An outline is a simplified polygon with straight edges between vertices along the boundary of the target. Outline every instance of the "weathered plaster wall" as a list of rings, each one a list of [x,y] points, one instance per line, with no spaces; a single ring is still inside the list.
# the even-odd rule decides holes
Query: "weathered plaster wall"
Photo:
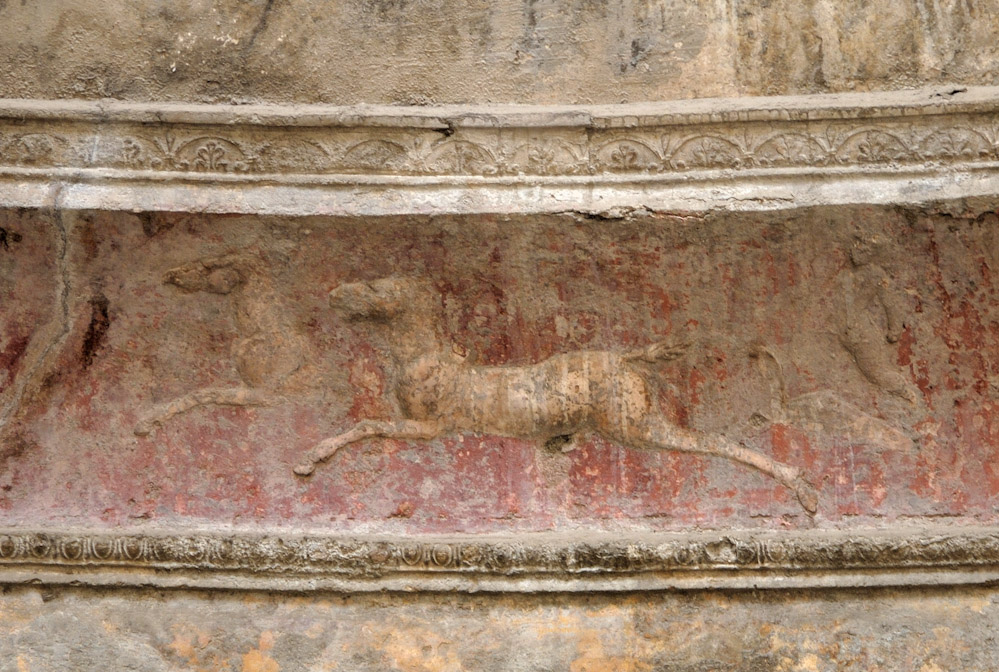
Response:
[[[680,672],[837,672],[842,670],[938,672],[943,670],[990,671],[999,665],[994,633],[999,604],[992,590],[831,593],[720,593],[514,598],[490,596],[447,597],[394,595],[371,597],[319,596],[299,598],[253,594],[209,595],[193,593],[101,592],[20,588],[0,595],[0,670],[42,672],[82,669],[276,672],[280,670],[402,670],[410,672],[507,671],[638,672],[665,670]]]
[[[319,4],[307,0],[199,1],[165,3],[116,1],[79,3],[23,2],[0,1],[0,63],[0,97],[83,98],[241,102],[247,101],[353,103],[611,103],[703,97],[768,95],[894,89],[933,84],[999,84],[998,10],[993,0],[848,0],[636,0],[625,2],[526,0],[354,0]]]
[[[999,83],[999,10],[993,0],[567,0],[275,0],[51,2],[0,1],[0,98],[40,99],[4,104],[0,132],[0,606],[0,672],[79,669],[168,670],[678,670],[686,671],[999,670],[996,577],[999,571],[999,213],[994,90]],[[583,348],[623,353],[663,340],[678,348],[672,360],[633,364],[652,389],[652,408],[676,426],[731,439],[800,471],[818,493],[813,515],[776,481],[731,460],[633,449],[590,435],[528,439],[473,433],[414,440],[372,439],[347,448],[306,479],[291,470],[316,443],[362,419],[399,416],[378,324],[351,322],[328,303],[331,288],[391,275],[419,277],[440,294],[433,323],[469,363],[517,366]],[[510,110],[482,103],[609,104],[732,96],[677,106]],[[200,390],[239,389],[210,403],[149,426],[168,404]],[[401,113],[301,107],[304,103],[412,105]],[[752,100],[759,96],[871,91],[862,98]],[[199,292],[188,291],[212,259],[231,252],[243,261],[210,271]],[[424,594],[322,592],[346,584],[353,590],[433,588]],[[104,97],[152,105],[74,105],[66,100]],[[278,110],[228,103],[284,103]]]
[[[6,418],[0,510],[6,523],[262,525],[353,532],[502,532],[555,529],[830,528],[939,520],[986,524],[998,523],[999,377],[999,221],[992,205],[923,207],[834,207],[754,214],[637,214],[613,220],[575,215],[515,217],[294,218],[32,211],[4,213],[0,300],[17,308],[0,313],[0,387]],[[818,491],[818,511],[810,517],[786,487],[744,465],[718,458],[636,450],[583,431],[569,443],[470,433],[409,441],[370,439],[348,447],[306,479],[291,470],[314,445],[360,420],[401,418],[386,345],[377,322],[352,322],[328,303],[329,291],[344,283],[396,275],[424,278],[441,294],[428,318],[470,363],[518,366],[579,349],[625,352],[663,340],[689,344],[675,360],[630,364],[651,384],[654,411],[678,426],[726,436],[801,470]],[[270,394],[268,404],[195,406],[139,437],[132,432],[166,404],[196,391],[239,387]],[[254,269],[234,271],[226,290],[182,291],[168,270],[235,252],[254,260]]]

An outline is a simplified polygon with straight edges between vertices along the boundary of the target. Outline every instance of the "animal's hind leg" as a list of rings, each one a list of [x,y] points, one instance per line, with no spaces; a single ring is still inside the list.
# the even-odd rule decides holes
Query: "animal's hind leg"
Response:
[[[320,443],[308,453],[301,463],[294,468],[295,473],[302,476],[309,476],[319,463],[329,459],[338,449],[355,442],[376,437],[407,440],[428,440],[437,437],[441,429],[438,423],[412,420],[392,421],[363,420],[346,432],[325,440]]]
[[[140,421],[133,430],[136,435],[143,436],[150,434],[157,426],[161,426],[175,416],[198,407],[213,405],[242,406],[262,406],[273,403],[273,395],[250,388],[240,387],[238,388],[208,389],[195,391],[159,407]]]
[[[609,437],[640,448],[668,450],[717,456],[736,461],[752,467],[770,476],[793,491],[806,512],[813,513],[817,510],[818,496],[813,486],[805,480],[799,469],[779,462],[760,452],[738,444],[720,435],[700,433],[681,428],[660,417],[647,417],[624,428],[624,437]]]

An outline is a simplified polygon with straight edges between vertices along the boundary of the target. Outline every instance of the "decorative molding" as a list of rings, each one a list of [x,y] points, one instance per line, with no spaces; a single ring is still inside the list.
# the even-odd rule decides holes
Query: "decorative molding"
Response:
[[[527,208],[554,210],[575,208],[582,197],[559,192],[637,186],[652,203],[679,185],[698,185],[702,190],[725,185],[731,201],[734,187],[774,180],[792,183],[805,177],[812,182],[949,176],[956,172],[994,175],[999,164],[999,87],[980,87],[954,94],[931,91],[702,101],[591,107],[474,106],[426,107],[309,107],[139,104],[110,101],[0,101],[0,173],[10,205],[31,195],[13,185],[64,184],[99,185],[108,189],[151,189],[184,188],[169,194],[174,207],[258,212],[260,207],[241,198],[219,201],[210,195],[222,187],[264,190],[305,188],[339,196],[332,205],[313,195],[312,204],[275,204],[274,211],[366,211],[357,201],[359,191],[377,189],[384,213],[465,209],[504,210],[503,195],[516,188],[544,191],[521,197]],[[463,206],[432,201],[434,189],[506,190]],[[384,189],[411,191],[414,198],[386,198]],[[803,197],[781,191],[783,200]]]
[[[287,590],[432,590],[522,592],[617,590],[838,587],[968,584],[999,581],[999,528],[952,528],[897,531],[818,531],[799,533],[702,533],[683,535],[536,534],[505,538],[485,536],[403,539],[285,534],[0,531],[0,584],[28,582],[55,584]]]
[[[358,182],[372,176],[481,177],[528,177],[681,174],[704,170],[888,166],[999,160],[999,100],[980,93],[977,103],[943,103],[929,98],[885,107],[881,97],[859,98],[853,107],[835,107],[823,96],[812,97],[815,107],[790,114],[787,101],[772,99],[772,107],[739,113],[734,101],[719,101],[714,113],[672,111],[669,104],[576,109],[571,113],[534,107],[522,112],[469,108],[428,108],[417,113],[412,108],[377,108],[373,111],[331,108],[254,108],[260,113],[218,106],[166,106],[158,113],[147,105],[108,102],[62,106],[52,101],[0,102],[0,160],[5,168],[61,168],[185,174],[192,176],[300,176],[320,182],[320,176],[354,176]]]

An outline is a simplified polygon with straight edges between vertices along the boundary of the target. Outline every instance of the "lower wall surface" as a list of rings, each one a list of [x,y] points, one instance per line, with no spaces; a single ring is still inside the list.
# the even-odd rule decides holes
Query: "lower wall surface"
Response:
[[[8,588],[0,597],[0,672],[84,669],[274,672],[278,670],[542,670],[603,671],[671,670],[689,672],[747,671],[912,670],[921,672],[992,670],[999,668],[999,647],[995,646],[999,593],[989,588],[914,591],[712,592],[574,596],[420,595],[341,596],[332,594],[297,597],[271,594],[62,589]]]

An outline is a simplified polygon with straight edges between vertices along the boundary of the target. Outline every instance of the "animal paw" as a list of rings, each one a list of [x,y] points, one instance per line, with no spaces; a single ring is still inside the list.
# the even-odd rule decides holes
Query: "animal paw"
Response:
[[[294,467],[293,472],[300,476],[309,476],[315,471],[316,465],[313,461],[305,461]]]

